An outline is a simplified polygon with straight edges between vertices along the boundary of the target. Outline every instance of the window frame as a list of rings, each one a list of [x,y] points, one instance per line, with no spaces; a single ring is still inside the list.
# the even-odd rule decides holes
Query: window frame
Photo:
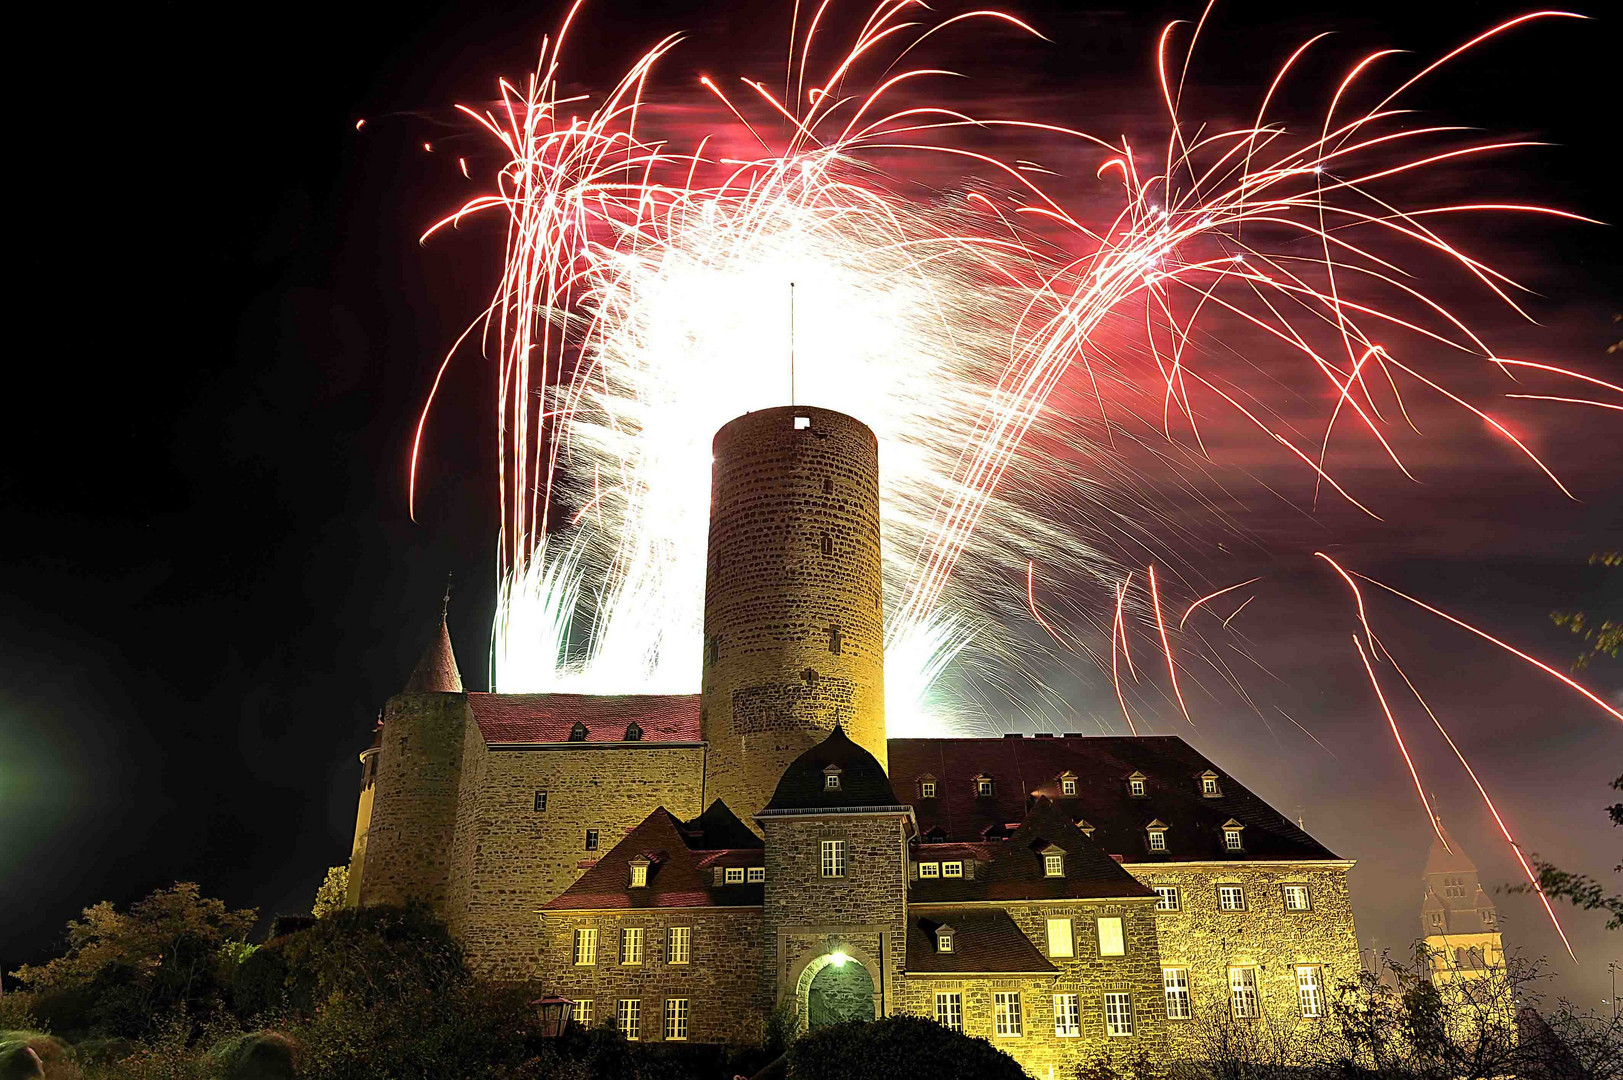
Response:
[[[746,884],[760,883],[764,883],[766,879],[766,868],[763,866],[746,868]]]
[[[941,865],[943,878],[964,878],[964,863],[961,861],[943,861]]]
[[[595,1018],[595,1000],[589,999],[572,999],[571,1021],[578,1024],[585,1029],[590,1030]]]
[[[1078,793],[1077,779],[1074,777],[1065,777],[1061,779],[1061,793],[1062,797],[1075,797]]]
[[[589,851],[595,851],[599,850],[599,841],[600,831],[597,829],[586,829],[584,839],[584,850]]]
[[[995,796],[995,783],[993,778],[985,776],[977,776],[975,780],[975,797],[980,798],[989,798]]]
[[[577,927],[575,930],[573,952],[573,966],[595,966],[597,961],[598,939],[598,927]]]
[[[825,778],[824,791],[836,791],[840,790],[840,775],[836,772],[825,773]]]
[[[1134,1033],[1132,997],[1131,992],[1119,991],[1102,993],[1106,1037],[1132,1037]],[[1113,1017],[1112,1005],[1117,1007]]]
[[[723,870],[723,885],[732,885],[745,884],[747,875],[745,867],[725,867]]]
[[[1147,831],[1147,842],[1148,850],[1155,852],[1166,852],[1166,829],[1152,829]]]
[[[938,953],[949,954],[955,953],[955,947],[954,940],[955,934],[951,932],[937,933],[937,949]]]
[[[1290,913],[1301,913],[1313,911],[1311,891],[1307,884],[1295,883],[1289,883],[1281,885],[1281,891],[1283,910]],[[1292,906],[1291,899],[1293,890],[1299,890],[1302,901],[1301,906]]]
[[[1080,995],[1075,993],[1059,993],[1053,995],[1054,1015],[1054,1033],[1057,1038],[1077,1038],[1081,1037],[1080,1012]]]
[[[1163,990],[1166,1006],[1166,1015],[1168,1020],[1193,1020],[1193,1010],[1188,967],[1163,967]],[[1174,1008],[1175,1001],[1178,1007]]]
[[[1231,1016],[1235,1019],[1258,1019],[1261,1014],[1260,986],[1257,979],[1257,968],[1252,965],[1231,965],[1228,970]]]
[[[1228,913],[1245,912],[1248,908],[1248,902],[1244,885],[1239,883],[1221,883],[1217,884],[1218,911]],[[1238,906],[1229,906],[1224,896],[1232,889],[1238,897]]]
[[[672,926],[667,929],[666,963],[672,965],[687,965],[691,964],[692,942],[692,928],[688,926]]]
[[[1075,932],[1073,919],[1069,917],[1045,917],[1045,926],[1047,955],[1051,958],[1075,958]],[[1056,951],[1055,944],[1060,943],[1064,951]],[[1056,937],[1056,927],[1064,927],[1059,932],[1061,936]]]
[[[635,863],[630,865],[629,888],[647,888],[649,866],[644,863]]]
[[[544,789],[539,789],[534,792],[534,812],[539,813],[545,813],[547,809],[548,799],[548,791]]]
[[[935,1017],[937,1023],[949,1030],[963,1032],[962,991],[935,991]]]
[[[665,998],[665,1004],[663,1037],[665,1041],[687,1041],[689,1029],[689,1012],[690,998]]]
[[[920,781],[920,798],[925,799],[936,798],[936,782],[932,780]]]
[[[1224,851],[1229,852],[1239,852],[1244,850],[1243,830],[1239,828],[1223,828]]]
[[[1098,916],[1096,920],[1097,945],[1100,957],[1124,957],[1126,953],[1125,919],[1121,916]],[[1106,926],[1114,923],[1113,943],[1119,947],[1119,951],[1106,952]]]
[[[639,966],[643,963],[644,951],[645,927],[621,927],[620,954],[620,966]]]
[[[919,862],[917,865],[917,876],[921,879],[938,879],[941,875],[941,865],[939,861],[932,862]]]
[[[1295,973],[1299,1011],[1302,1018],[1319,1019],[1326,1015],[1326,1000],[1324,990],[1322,965],[1314,964],[1295,964]],[[1304,983],[1304,974],[1308,975],[1308,980]]]
[[[1022,992],[1018,990],[994,992],[994,1037],[999,1038],[1024,1038],[1024,1014]]]
[[[820,850],[820,877],[824,879],[842,879],[846,877],[846,841],[842,839],[826,839],[821,841]]]
[[[1065,874],[1065,861],[1063,853],[1044,853],[1043,860],[1044,878],[1063,878]]]
[[[1157,898],[1155,908],[1157,912],[1164,911],[1177,912],[1181,911],[1181,889],[1177,886],[1152,886]]]
[[[627,1041],[640,1041],[640,998],[616,999],[616,1028]]]

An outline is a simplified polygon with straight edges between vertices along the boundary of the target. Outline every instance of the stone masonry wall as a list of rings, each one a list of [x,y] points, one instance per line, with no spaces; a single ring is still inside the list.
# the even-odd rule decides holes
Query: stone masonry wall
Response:
[[[1347,864],[1236,864],[1132,865],[1125,867],[1147,885],[1178,887],[1180,911],[1156,911],[1162,966],[1187,968],[1195,1021],[1167,1021],[1174,1052],[1192,1050],[1191,1030],[1215,1010],[1226,1011],[1230,1005],[1229,967],[1254,967],[1264,1015],[1293,1020],[1300,1019],[1296,965],[1321,966],[1324,994],[1331,999],[1338,982],[1356,977],[1359,966],[1356,932],[1347,887]],[[1245,888],[1246,910],[1237,913],[1219,910],[1218,885],[1239,884]],[[1308,885],[1311,911],[1285,911],[1282,886],[1286,884]]]
[[[760,997],[761,909],[751,907],[544,914],[539,937],[542,960],[548,970],[547,991],[576,1000],[594,1001],[594,1026],[613,1019],[618,999],[635,998],[641,1001],[641,1041],[662,1041],[665,998],[686,998],[689,1002],[689,1042],[759,1044],[764,1034],[765,1003]],[[597,962],[589,967],[574,965],[574,931],[582,926],[598,929]],[[625,926],[643,927],[643,962],[633,965],[620,964],[620,932]],[[668,931],[672,926],[691,928],[691,961],[686,964],[668,964]]]
[[[492,749],[482,764],[476,799],[464,804],[458,826],[459,854],[465,850],[467,860],[455,929],[467,950],[472,968],[483,976],[532,981],[543,976],[543,955],[537,936],[537,911],[580,877],[584,870],[660,806],[684,821],[702,812],[703,752],[700,748],[577,743],[554,745],[545,749]],[[587,829],[598,830],[598,851],[585,850]],[[546,792],[546,810],[535,810],[536,793]]]
[[[415,899],[446,917],[457,808],[467,730],[474,723],[464,694],[400,694],[387,702],[359,900],[363,904],[403,904]]]
[[[779,408],[750,413],[725,425],[715,437],[705,602],[701,721],[710,748],[708,796],[722,798],[746,823],[769,800],[786,766],[838,724],[883,765],[887,755],[883,710],[883,615],[879,532],[877,444],[872,431],[846,415],[816,408]]]
[[[1073,931],[1073,958],[1048,957],[1060,971],[1057,976],[992,978],[909,975],[904,982],[897,1011],[934,1019],[936,992],[961,992],[965,1033],[984,1037],[1016,1059],[1033,1077],[1070,1079],[1079,1067],[1108,1055],[1127,1059],[1143,1053],[1157,1063],[1164,1056],[1168,1040],[1161,972],[1162,964],[1152,901],[1123,901],[1018,903],[1000,904],[1039,951],[1048,956],[1047,918],[1071,918]],[[994,993],[1012,990],[1021,992],[1025,1034],[1017,1038],[996,1035]],[[1110,1036],[1106,1034],[1103,995],[1107,992],[1128,992],[1132,1002],[1132,1035]],[[1124,956],[1103,957],[1099,953],[1097,919],[1108,916],[1122,917],[1125,942]],[[1056,1035],[1054,995],[1078,994],[1080,1035]]]
[[[907,857],[901,815],[849,815],[818,817],[768,817],[760,820],[766,836],[766,880],[763,913],[762,994],[768,1001],[793,1003],[799,977],[809,961],[838,949],[848,953],[867,965],[882,1003],[875,1015],[888,1015],[900,986],[905,960]],[[821,877],[821,842],[825,840],[846,840],[846,873],[842,878]]]

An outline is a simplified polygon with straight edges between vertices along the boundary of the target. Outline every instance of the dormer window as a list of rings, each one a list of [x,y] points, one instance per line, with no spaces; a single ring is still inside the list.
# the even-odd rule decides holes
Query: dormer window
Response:
[[[747,879],[748,883],[764,883],[766,879],[766,871],[764,866],[760,867],[751,867],[747,868]]]
[[[1200,775],[1201,794],[1205,797],[1210,798],[1220,797],[1222,793],[1219,784],[1219,777],[1215,772],[1207,771]]]
[[[1158,820],[1154,820],[1146,826],[1147,842],[1149,850],[1163,853],[1166,849],[1166,835],[1169,827],[1164,823]]]
[[[1224,849],[1231,852],[1244,851],[1244,846],[1242,832],[1244,825],[1233,819],[1229,819],[1222,827],[1223,831]]]
[[[645,857],[639,857],[632,860],[629,867],[629,887],[634,889],[647,887],[648,878],[649,860]]]
[[[962,861],[950,861],[941,863],[941,873],[943,878],[962,878],[964,875],[964,865]]]
[[[1095,827],[1085,819],[1077,819],[1076,824],[1077,828],[1086,836],[1091,839],[1095,831]]]
[[[1077,779],[1075,775],[1070,773],[1065,773],[1060,776],[1060,792],[1063,797],[1073,797],[1077,795],[1078,791]]]
[[[744,884],[746,876],[745,868],[741,867],[728,867],[724,869],[724,877],[723,884],[730,885]]]
[[[573,742],[586,742],[588,734],[588,729],[583,722],[577,721],[572,725],[569,734],[568,741]]]
[[[1050,846],[1043,853],[1044,876],[1050,878],[1060,878],[1065,876],[1064,857],[1064,852],[1056,847]]]
[[[993,778],[982,774],[974,777],[975,793],[977,797],[991,797],[994,793]]]
[[[841,768],[833,763],[824,768],[824,791],[841,791]]]
[[[626,727],[624,735],[624,741],[632,742],[637,741],[641,741],[643,737],[643,729],[634,721]]]
[[[936,798],[936,781],[934,777],[928,775],[919,779],[919,785],[920,797],[924,799]]]
[[[935,879],[940,877],[941,865],[937,862],[920,862],[917,867],[918,873],[918,877],[922,879]]]
[[[1147,797],[1147,777],[1139,772],[1134,772],[1127,778],[1129,795],[1135,798]]]
[[[936,929],[936,943],[938,952],[945,954],[954,952],[955,934],[953,928],[944,925]]]

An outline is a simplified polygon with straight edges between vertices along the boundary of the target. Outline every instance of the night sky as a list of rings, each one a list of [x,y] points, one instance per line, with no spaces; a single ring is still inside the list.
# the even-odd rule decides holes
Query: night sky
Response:
[[[500,232],[483,225],[423,248],[417,234],[474,190],[454,170],[455,145],[481,151],[449,105],[487,99],[498,74],[526,75],[557,7],[406,3],[286,4],[247,17],[184,4],[126,8],[94,26],[39,22],[16,39],[39,44],[42,68],[27,94],[13,96],[11,260],[24,289],[12,311],[0,500],[0,971],[50,955],[67,920],[98,899],[125,903],[180,878],[265,915],[305,911],[326,869],[349,855],[360,752],[383,700],[402,686],[454,574],[451,629],[468,685],[485,687],[493,597],[495,492],[488,369],[471,362],[454,373],[425,450],[424,502],[416,524],[405,513],[405,462],[416,415],[446,345],[487,298],[499,263]],[[1623,457],[1616,414],[1549,407],[1518,412],[1581,501],[1571,502],[1471,425],[1441,423],[1427,431],[1424,485],[1381,484],[1382,524],[1307,507],[1299,473],[1254,437],[1218,432],[1218,463],[1293,497],[1248,501],[1241,533],[1205,533],[1191,557],[1219,584],[1265,571],[1279,616],[1254,622],[1248,638],[1273,725],[1219,699],[1196,701],[1197,729],[1158,717],[1359,867],[1351,880],[1363,944],[1402,948],[1417,932],[1426,821],[1361,670],[1350,664],[1345,594],[1309,558],[1316,547],[1565,667],[1578,646],[1546,618],[1552,608],[1618,606],[1623,582],[1584,564],[1591,551],[1623,547]],[[1532,670],[1399,602],[1378,601],[1379,630],[1448,720],[1529,850],[1609,880],[1623,844],[1604,819],[1608,780],[1623,771],[1623,726]],[[1531,28],[1446,76],[1418,100],[1439,114],[1555,145],[1477,164],[1464,181],[1616,222],[1616,18]],[[1485,230],[1486,253],[1533,287],[1534,326],[1482,307],[1501,350],[1618,379],[1619,251],[1614,227],[1543,223]],[[1047,3],[1010,5],[1057,42],[1007,59],[1021,74],[998,91],[1128,127],[1153,118],[1152,48],[1158,26],[1197,7],[1096,11]],[[1323,28],[1346,32],[1348,49],[1397,45],[1430,56],[1521,8],[1492,4],[1231,5],[1203,54],[1209,92],[1249,91],[1299,41]],[[696,34],[664,67],[671,81],[781,50],[783,12],[741,14],[748,5],[597,1],[578,33],[574,78],[592,90],[668,30]],[[1598,1008],[1623,942],[1598,916],[1560,909],[1583,964],[1574,967],[1529,897],[1498,896],[1509,944],[1552,959],[1558,991]],[[1514,863],[1446,747],[1413,725],[1420,764],[1448,823],[1494,887],[1514,880]],[[1059,675],[1083,732],[1115,714],[1107,683]],[[1602,661],[1582,676],[1605,699],[1623,704],[1623,667]],[[1269,710],[1277,707],[1314,733],[1322,748]],[[1350,460],[1355,477],[1381,464]]]

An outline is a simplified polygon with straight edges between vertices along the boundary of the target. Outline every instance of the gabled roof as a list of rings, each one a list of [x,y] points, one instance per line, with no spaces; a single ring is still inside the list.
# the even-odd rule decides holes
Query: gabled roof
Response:
[[[1053,973],[1057,970],[1030,941],[1005,911],[993,908],[936,910],[910,916],[906,935],[906,971],[911,974]],[[950,925],[953,931],[953,952],[938,952],[935,933],[942,925]]]
[[[1478,871],[1474,863],[1464,852],[1460,845],[1448,832],[1439,819],[1437,823],[1437,829],[1441,834],[1441,838],[1434,833],[1426,862],[1424,873],[1428,875],[1437,874],[1473,874]],[[1443,845],[1442,836],[1447,838],[1448,846]]]
[[[759,847],[741,852],[695,850],[689,846],[695,836],[702,836],[702,829],[680,823],[661,806],[628,834],[562,894],[544,906],[549,910],[653,909],[720,906],[761,906],[765,887],[760,883],[716,886],[713,865],[764,865],[763,853]],[[647,886],[630,888],[630,865],[640,857],[649,859]]]
[[[884,769],[873,755],[849,738],[838,724],[826,738],[800,755],[784,772],[764,813],[849,809],[859,807],[887,807],[900,805]],[[839,786],[833,790],[825,786],[826,771],[831,765],[838,768]]]
[[[939,825],[949,841],[978,841],[987,827],[1022,819],[1028,799],[1037,795],[1054,800],[1072,820],[1084,819],[1096,828],[1092,839],[1105,851],[1133,863],[1208,861],[1327,860],[1337,856],[1177,736],[1005,738],[891,739],[888,744],[889,766],[896,776],[914,776],[929,772],[938,778],[937,798],[919,801],[911,788],[906,794],[914,805],[920,835]],[[1245,852],[1227,852],[1220,827],[1231,817],[1245,825]],[[1154,818],[1169,824],[1166,851],[1149,851],[1144,824]],[[1199,776],[1208,769],[1221,773],[1221,796],[1202,797]],[[995,779],[993,796],[975,796],[970,779],[981,772]],[[1077,796],[1060,796],[1058,778],[1066,769],[1077,774]],[[1126,779],[1136,771],[1146,776],[1146,795],[1137,799],[1128,794]]]
[[[449,636],[446,614],[442,609],[441,618],[437,627],[404,687],[404,693],[461,693],[464,689]]]
[[[486,743],[528,744],[568,742],[571,728],[578,721],[586,726],[588,743],[623,742],[627,727],[634,722],[642,728],[642,742],[700,742],[699,694],[607,696],[557,693],[519,694],[470,693],[467,700]]]
[[[918,879],[909,889],[910,904],[955,903],[964,901],[1123,898],[1155,896],[1153,890],[1132,876],[1083,833],[1048,798],[1039,798],[1020,825],[1003,841],[981,845],[991,853],[985,864],[976,868],[974,878],[952,879]],[[1065,855],[1063,877],[1046,877],[1043,855],[1057,850]]]

